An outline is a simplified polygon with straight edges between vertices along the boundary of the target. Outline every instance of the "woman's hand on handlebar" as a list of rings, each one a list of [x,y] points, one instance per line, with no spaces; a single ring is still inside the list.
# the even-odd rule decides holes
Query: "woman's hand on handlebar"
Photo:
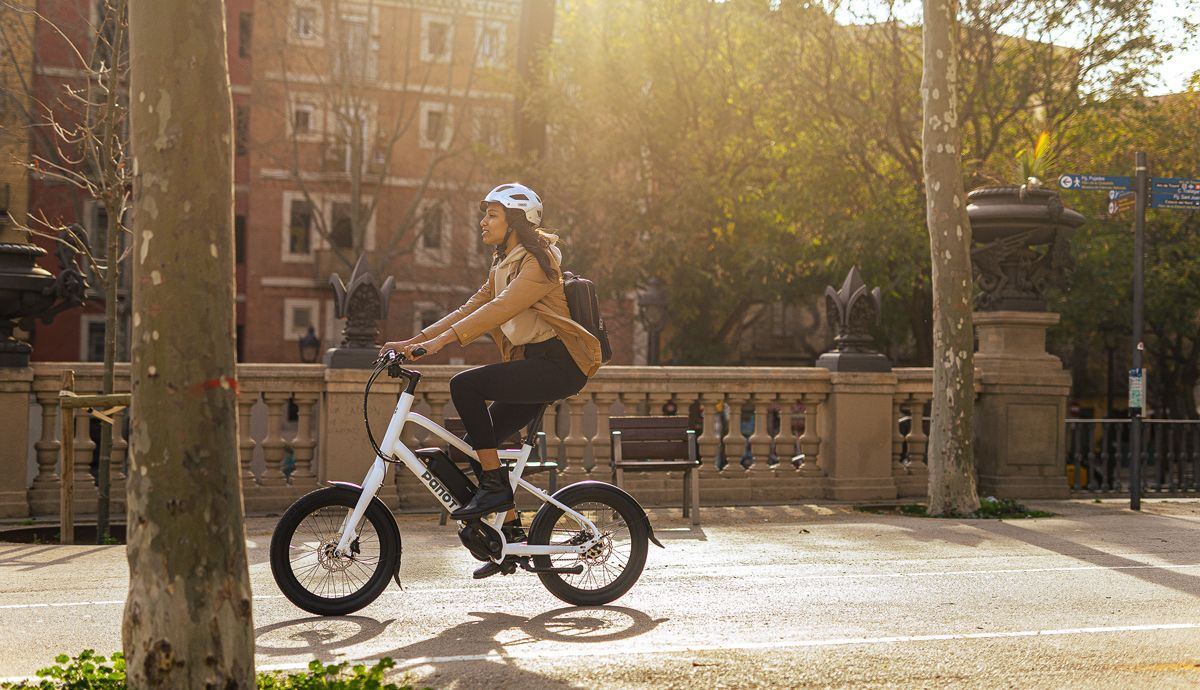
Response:
[[[422,342],[414,342],[406,343],[403,352],[405,358],[411,361],[435,354],[445,347],[450,342],[457,339],[452,329],[430,340]]]
[[[403,355],[406,359],[409,358],[407,350],[416,345],[420,341],[416,337],[405,340],[385,342],[378,353],[382,357],[387,351],[392,350],[398,354]]]

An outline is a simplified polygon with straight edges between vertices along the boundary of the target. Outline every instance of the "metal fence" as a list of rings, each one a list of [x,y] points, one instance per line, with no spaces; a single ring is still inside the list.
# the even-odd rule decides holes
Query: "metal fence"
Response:
[[[1068,455],[1066,465],[1067,479],[1072,491],[1083,493],[1125,493],[1129,492],[1132,451],[1130,439],[1131,419],[1067,419]],[[1200,491],[1200,420],[1145,419],[1143,423],[1141,461],[1142,491],[1147,494],[1168,494]]]

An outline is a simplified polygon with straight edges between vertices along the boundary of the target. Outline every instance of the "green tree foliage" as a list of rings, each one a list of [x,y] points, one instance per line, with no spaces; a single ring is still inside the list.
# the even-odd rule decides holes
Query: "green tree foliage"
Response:
[[[581,0],[568,4],[558,17],[549,84],[526,107],[543,109],[551,128],[547,158],[523,176],[542,185],[572,246],[571,257],[615,291],[626,290],[655,273],[669,285],[672,312],[669,357],[681,363],[726,362],[740,334],[764,302],[812,300],[826,284],[837,284],[852,264],[884,291],[883,345],[903,359],[927,364],[931,357],[931,299],[921,149],[919,4],[742,0]],[[1150,7],[1125,0],[1071,0],[1049,3],[965,2],[959,14],[960,118],[966,188],[1013,179],[1013,155],[1048,129],[1062,151],[1081,143],[1072,122],[1112,98],[1137,95],[1165,49],[1152,29]],[[882,7],[882,16],[870,18],[853,13]],[[1053,45],[1071,36],[1073,49]]]
[[[1145,274],[1145,322],[1150,405],[1160,417],[1197,418],[1194,389],[1200,380],[1200,240],[1200,212],[1175,209],[1152,209],[1147,211]],[[1071,286],[1052,307],[1063,312],[1063,324],[1056,346],[1068,353],[1104,353],[1104,334],[1115,332],[1123,369],[1129,360],[1133,254],[1132,211],[1113,218],[1107,215],[1107,196],[1101,193],[1065,193],[1067,203],[1083,212],[1090,219],[1072,238],[1076,265]],[[1200,143],[1194,133],[1200,114],[1200,89],[1185,93],[1151,99],[1119,99],[1094,110],[1074,123],[1072,134],[1078,144],[1064,154],[1063,171],[1118,175],[1132,173],[1135,150],[1147,151],[1153,177],[1200,178]],[[1090,380],[1103,381],[1104,371],[1096,360]],[[1081,393],[1100,394],[1099,386]],[[1123,375],[1117,388],[1124,397]]]

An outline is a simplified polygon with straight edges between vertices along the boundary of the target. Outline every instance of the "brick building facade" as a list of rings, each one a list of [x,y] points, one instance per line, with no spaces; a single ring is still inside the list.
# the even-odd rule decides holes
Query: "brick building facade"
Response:
[[[464,302],[486,277],[491,250],[479,240],[477,200],[497,183],[508,180],[519,156],[528,158],[540,144],[537,123],[523,122],[517,95],[518,72],[529,67],[530,40],[549,41],[555,3],[547,0],[292,0],[268,3],[251,0],[227,0],[228,58],[234,106],[238,358],[245,362],[300,362],[299,340],[311,326],[326,348],[340,343],[341,324],[336,316],[330,274],[347,278],[360,253],[365,253],[375,276],[395,278],[388,319],[381,326],[381,340],[406,338]],[[97,292],[83,308],[63,313],[50,325],[37,324],[31,336],[35,360],[99,360],[103,353],[103,296]],[[104,211],[74,188],[37,179],[30,182],[29,204],[52,220],[83,226],[92,237],[103,237]],[[82,85],[83,74],[68,45],[46,26],[35,31],[33,92],[43,99],[68,84]],[[76,45],[90,48],[100,0],[38,0],[38,9]],[[636,362],[633,302],[628,299],[606,303],[616,363]],[[466,348],[446,348],[432,363],[481,363],[495,360],[495,348],[486,338]],[[122,291],[120,313],[127,319],[127,291]],[[550,199],[546,220],[553,226],[556,216]]]

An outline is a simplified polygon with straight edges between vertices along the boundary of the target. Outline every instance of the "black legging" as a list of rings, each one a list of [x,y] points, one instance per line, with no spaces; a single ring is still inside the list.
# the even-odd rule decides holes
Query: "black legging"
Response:
[[[450,389],[453,402],[467,432],[465,439],[476,450],[498,448],[498,440],[506,438],[530,422],[543,404],[556,401],[578,393],[588,381],[570,356],[561,340],[555,338],[541,343],[526,345],[524,359],[477,367],[459,373],[450,379]]]

